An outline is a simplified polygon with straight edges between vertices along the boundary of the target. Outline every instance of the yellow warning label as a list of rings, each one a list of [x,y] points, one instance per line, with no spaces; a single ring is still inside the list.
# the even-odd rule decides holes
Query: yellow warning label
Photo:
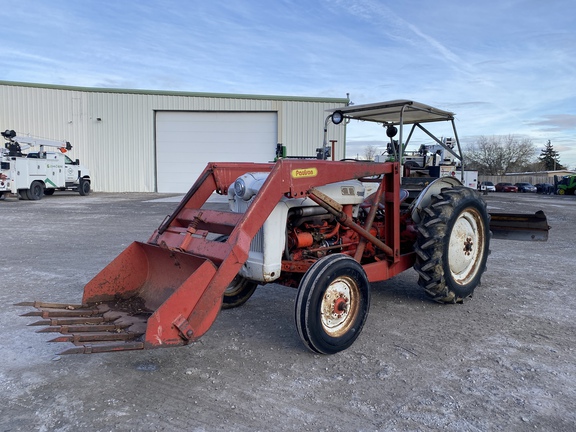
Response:
[[[293,178],[298,178],[313,177],[317,176],[318,172],[316,168],[304,168],[300,169],[296,169],[291,171],[291,174]]]

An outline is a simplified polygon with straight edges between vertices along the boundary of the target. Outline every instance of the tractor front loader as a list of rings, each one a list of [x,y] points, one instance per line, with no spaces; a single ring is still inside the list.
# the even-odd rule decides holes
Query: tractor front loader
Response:
[[[420,284],[433,300],[442,303],[456,303],[471,295],[479,283],[486,266],[491,234],[490,216],[479,193],[463,186],[455,177],[444,177],[430,183],[415,201],[408,202],[408,192],[401,188],[401,165],[397,162],[374,163],[363,161],[336,162],[316,159],[281,159],[274,163],[210,163],[173,213],[164,220],[147,242],[134,242],[99,273],[85,287],[81,304],[20,303],[37,309],[24,315],[42,317],[34,325],[47,326],[39,331],[60,333],[53,341],[73,343],[63,354],[103,352],[181,346],[197,340],[209,329],[221,310],[242,305],[259,285],[273,282],[298,289],[295,305],[295,323],[302,341],[313,352],[331,354],[348,348],[361,333],[370,308],[370,283],[388,279],[412,267],[418,272]],[[496,233],[505,238],[512,230],[516,239],[546,240],[548,229],[545,216],[538,215],[499,215]],[[213,192],[229,197],[229,211],[211,210],[204,205]],[[411,109],[404,106],[399,121],[419,121],[417,116],[401,117]],[[429,110],[423,117],[429,121]]]
[[[413,265],[414,253],[402,255],[400,249],[399,164],[386,164],[282,160],[274,164],[252,164],[210,163],[175,211],[153,234],[146,243],[134,242],[87,284],[81,305],[51,304],[38,302],[21,304],[37,307],[38,311],[25,314],[42,317],[35,325],[48,325],[41,331],[62,333],[54,341],[70,341],[76,346],[63,353],[87,353],[165,347],[184,345],[199,338],[208,330],[221,309],[223,296],[249,258],[251,244],[258,242],[257,234],[269,216],[282,200],[309,201],[305,208],[311,213],[330,215],[322,206],[332,210],[342,230],[347,231],[347,242],[315,251],[314,255],[326,255],[330,252],[340,252],[348,263],[360,242],[360,233],[367,240],[373,240],[380,256],[364,268],[356,262],[358,283],[364,284],[362,293],[354,291],[353,295],[367,295],[367,277],[377,280],[389,278]],[[341,206],[322,193],[320,186],[344,180],[380,175],[382,179],[380,193],[390,214],[387,245],[370,233],[371,226],[362,227],[353,221],[352,204]],[[265,174],[267,178],[244,213],[201,209],[214,190],[227,195],[231,184],[247,172]],[[314,260],[307,257],[293,263],[286,261],[275,271],[268,271],[264,278],[276,281],[283,271],[289,284],[312,266]],[[355,201],[362,201],[364,192],[359,181],[337,188]],[[350,295],[350,288],[341,288],[335,296]],[[368,298],[364,298],[362,307],[367,309]],[[347,302],[335,307],[343,310]],[[273,238],[277,246],[281,239]]]

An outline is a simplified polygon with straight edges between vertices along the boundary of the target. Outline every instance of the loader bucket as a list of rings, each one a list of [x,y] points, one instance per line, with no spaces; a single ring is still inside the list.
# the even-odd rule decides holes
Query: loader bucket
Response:
[[[205,259],[141,242],[133,242],[115,259],[92,279],[84,288],[83,304],[110,301],[118,298],[125,299],[139,299],[148,311],[154,311],[197,269],[206,261]]]
[[[207,259],[145,243],[134,242],[99,273],[85,286],[82,305],[38,303],[20,304],[37,307],[38,312],[30,312],[24,316],[40,316],[44,319],[31,325],[49,325],[40,332],[59,332],[63,335],[51,340],[55,342],[71,342],[76,346],[61,354],[117,351],[183,345],[201,336],[194,333],[186,320],[205,291],[216,272],[216,266]],[[215,318],[220,307],[219,301],[214,301],[214,310],[206,315]]]

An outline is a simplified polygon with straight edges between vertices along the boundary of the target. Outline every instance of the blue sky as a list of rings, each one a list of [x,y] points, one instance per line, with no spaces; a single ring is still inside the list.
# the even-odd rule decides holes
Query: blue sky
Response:
[[[205,92],[334,97],[345,97],[348,92],[355,105],[394,99],[411,99],[455,112],[460,139],[466,145],[481,136],[511,135],[530,139],[541,149],[550,139],[563,164],[576,169],[576,3],[572,0],[487,0],[481,1],[425,0],[278,0],[228,1],[168,0],[148,1],[0,0],[0,17],[5,26],[0,37],[1,80],[79,86]],[[380,126],[354,123],[348,126],[348,156],[354,156],[370,143],[383,149],[385,136]]]

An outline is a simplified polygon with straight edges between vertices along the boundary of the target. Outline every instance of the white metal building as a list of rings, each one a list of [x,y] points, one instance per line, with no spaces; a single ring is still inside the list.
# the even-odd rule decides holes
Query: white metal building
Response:
[[[322,146],[326,110],[343,106],[349,101],[345,98],[319,98],[177,92],[70,87],[0,81],[0,130],[13,129],[19,134],[57,140],[68,140],[74,147],[69,156],[91,168],[92,190],[110,192],[186,192],[209,161],[239,161],[266,162],[274,159],[276,142],[287,146],[287,156],[314,156],[317,148]],[[337,140],[335,158],[344,158],[345,125],[328,125],[328,139]]]

